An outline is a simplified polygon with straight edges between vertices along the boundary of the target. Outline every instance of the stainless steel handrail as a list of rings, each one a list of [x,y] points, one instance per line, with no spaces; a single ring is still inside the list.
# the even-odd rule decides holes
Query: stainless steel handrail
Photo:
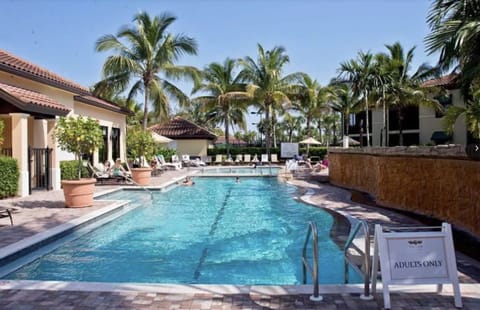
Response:
[[[307,280],[307,276],[306,272],[307,268],[313,278],[314,286],[313,295],[309,297],[311,301],[322,301],[323,297],[319,295],[318,267],[318,238],[316,224],[311,221],[308,224],[308,228],[306,236],[303,247],[302,255],[303,271],[303,284],[306,284]],[[307,257],[307,250],[308,242],[312,234],[312,238],[313,256],[314,262],[312,267],[308,264]]]
[[[364,294],[361,295],[360,298],[366,300],[370,300],[374,298],[370,293],[370,284],[371,276],[370,259],[371,261],[370,252],[370,235],[368,225],[365,221],[358,221],[350,233],[344,247],[344,256],[345,260],[344,265],[344,279],[345,283],[348,283],[348,273],[349,261],[352,265],[356,265],[350,261],[348,257],[348,248],[353,247],[359,254],[363,254],[363,264],[364,290]],[[364,235],[365,247],[363,251],[356,246],[353,241],[357,235],[361,228],[362,228]]]

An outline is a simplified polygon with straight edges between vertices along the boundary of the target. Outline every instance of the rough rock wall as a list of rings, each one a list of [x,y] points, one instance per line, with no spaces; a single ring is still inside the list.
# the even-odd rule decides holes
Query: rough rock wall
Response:
[[[348,149],[335,149],[329,150],[329,176],[331,184],[367,192],[375,197],[377,204],[385,206],[409,211],[447,221],[480,238],[480,162],[469,160],[458,146],[453,146],[448,148],[428,147],[404,148],[374,148],[354,150]]]

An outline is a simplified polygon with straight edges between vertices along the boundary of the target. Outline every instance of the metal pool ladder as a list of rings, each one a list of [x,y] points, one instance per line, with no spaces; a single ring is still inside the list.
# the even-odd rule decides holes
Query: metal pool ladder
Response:
[[[303,284],[306,284],[307,280],[307,268],[313,278],[314,286],[313,295],[309,297],[311,301],[322,301],[323,297],[319,295],[318,267],[318,238],[316,224],[311,221],[308,224],[308,228],[305,240],[303,247],[302,255],[303,271]],[[307,257],[307,249],[308,243],[310,239],[312,239],[313,257],[313,267],[308,264]]]
[[[344,247],[344,256],[345,260],[344,265],[344,279],[345,283],[348,283],[348,270],[349,264],[356,269],[363,276],[364,280],[364,293],[359,296],[363,300],[372,300],[374,296],[370,294],[371,267],[370,266],[370,235],[368,226],[365,221],[358,221],[353,228],[350,233],[346,243]],[[364,237],[364,249],[361,249],[356,245],[353,242],[358,233],[362,229]],[[358,260],[354,261],[348,254],[349,248],[354,250],[364,259],[359,268]]]

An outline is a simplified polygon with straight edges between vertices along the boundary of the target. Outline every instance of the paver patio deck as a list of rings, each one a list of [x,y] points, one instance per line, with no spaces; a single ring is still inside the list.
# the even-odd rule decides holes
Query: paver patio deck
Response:
[[[218,294],[207,290],[200,292],[174,292],[118,290],[112,291],[101,291],[92,284],[92,289],[69,289],[67,284],[51,288],[21,289],[15,288],[14,281],[0,280],[0,309],[381,309],[383,305],[382,295],[377,293],[373,301],[361,301],[358,293],[324,293],[324,302],[314,303],[310,301],[307,294],[244,293]],[[15,225],[11,227],[7,218],[0,218],[0,248],[106,206],[109,202],[97,200],[92,208],[72,209],[63,207],[63,191],[50,191],[48,192],[37,192],[26,198],[7,199],[0,202],[4,206],[12,206],[20,208],[20,212],[14,215]],[[392,211],[363,205],[351,202],[349,192],[339,188],[306,180],[294,180],[293,183],[299,187],[301,191],[311,190],[315,193],[308,199],[311,203],[367,220],[370,226],[376,223],[392,225],[418,225],[416,221]],[[419,290],[414,293],[398,291],[391,294],[392,309],[454,309],[452,293],[445,284],[447,289],[444,293],[426,292]],[[480,263],[457,252],[457,260],[459,271],[459,278],[462,283],[463,309],[480,309]],[[152,178],[152,185],[157,186],[172,180],[181,178],[190,173],[186,168],[180,171],[168,171],[157,177]],[[96,186],[98,193],[117,186]]]

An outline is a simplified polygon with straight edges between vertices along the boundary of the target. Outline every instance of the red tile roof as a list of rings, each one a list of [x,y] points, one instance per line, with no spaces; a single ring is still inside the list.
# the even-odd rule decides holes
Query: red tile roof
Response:
[[[206,139],[213,140],[217,137],[215,134],[189,121],[179,117],[175,117],[168,122],[163,124],[158,124],[151,127],[149,129],[159,134],[167,137],[173,139]]]
[[[0,98],[1,98],[23,110],[37,113],[53,115],[59,115],[63,116],[69,113],[70,109],[57,102],[53,99],[43,94],[29,90],[6,84],[0,83]]]
[[[127,114],[132,113],[124,109],[119,107],[115,104],[98,98],[93,96],[87,87],[85,87],[62,77],[48,70],[27,61],[6,51],[0,49],[0,71],[8,72],[17,75],[45,84],[77,94],[80,96],[75,96],[75,100],[112,111]]]
[[[0,49],[0,70],[8,72],[51,85],[59,88],[78,93],[83,94],[89,93],[89,89],[74,82],[64,78],[48,70],[29,62],[3,50]]]
[[[110,110],[116,112],[129,114],[133,114],[133,113],[124,108],[120,107],[114,103],[105,100],[89,95],[85,95],[83,96],[74,96],[74,100],[92,105],[102,108]]]
[[[454,73],[450,73],[450,74],[444,76],[440,78],[429,80],[424,82],[421,86],[424,87],[434,87],[438,86],[449,87],[455,87],[457,83],[458,74]]]

